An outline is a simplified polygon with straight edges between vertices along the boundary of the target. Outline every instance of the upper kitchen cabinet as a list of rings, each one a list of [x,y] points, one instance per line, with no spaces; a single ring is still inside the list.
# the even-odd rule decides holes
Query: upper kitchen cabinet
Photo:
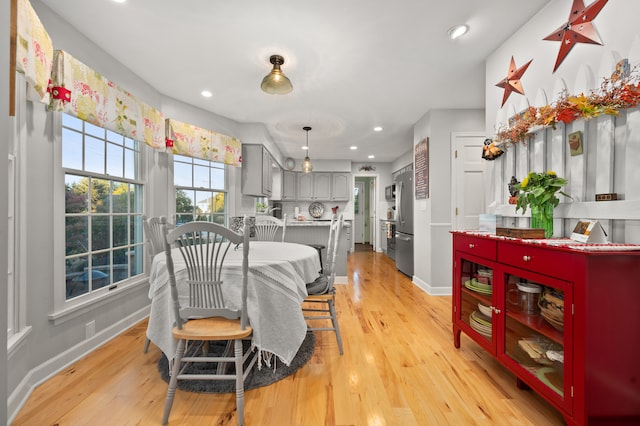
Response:
[[[331,185],[332,181],[330,173],[315,173],[314,176],[314,200],[331,200]]]
[[[351,173],[332,173],[332,192],[331,201],[346,201],[350,200],[351,190]]]
[[[262,145],[250,145],[242,144],[242,172],[241,177],[242,194],[246,195],[272,197],[273,181],[272,159],[268,150]]]
[[[310,173],[297,173],[297,200],[314,200],[314,174]]]
[[[281,200],[296,200],[297,198],[296,187],[297,173],[292,171],[284,171],[283,174],[282,191],[282,195]]]

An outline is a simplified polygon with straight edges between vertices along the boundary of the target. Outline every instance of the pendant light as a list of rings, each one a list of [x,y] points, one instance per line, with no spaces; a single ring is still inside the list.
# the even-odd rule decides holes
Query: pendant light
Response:
[[[307,134],[306,137],[306,141],[307,153],[302,163],[301,168],[301,169],[303,173],[309,173],[313,170],[313,166],[310,159],[308,154],[309,152],[308,136],[309,132],[312,128],[308,126],[306,126],[302,128],[305,130]]]
[[[261,89],[266,93],[271,94],[282,95],[290,93],[293,88],[290,80],[284,74],[280,68],[280,65],[284,64],[284,58],[279,55],[272,55],[270,58],[270,63],[274,65],[270,73],[263,78],[261,85]]]

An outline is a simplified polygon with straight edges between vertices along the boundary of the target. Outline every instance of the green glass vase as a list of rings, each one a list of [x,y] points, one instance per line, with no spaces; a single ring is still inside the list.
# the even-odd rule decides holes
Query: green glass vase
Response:
[[[553,216],[554,206],[551,204],[545,204],[540,206],[531,206],[531,228],[538,229],[544,229],[545,238],[551,238],[553,235]]]

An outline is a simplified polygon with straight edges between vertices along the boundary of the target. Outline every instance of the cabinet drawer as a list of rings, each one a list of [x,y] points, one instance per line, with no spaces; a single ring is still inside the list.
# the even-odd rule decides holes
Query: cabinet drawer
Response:
[[[470,254],[490,260],[496,260],[496,241],[488,239],[462,235],[455,235],[455,250],[461,251]]]
[[[538,247],[505,242],[501,242],[498,246],[497,253],[499,262],[505,264],[534,272],[567,280],[572,280],[575,273],[573,266],[576,257],[570,253]]]

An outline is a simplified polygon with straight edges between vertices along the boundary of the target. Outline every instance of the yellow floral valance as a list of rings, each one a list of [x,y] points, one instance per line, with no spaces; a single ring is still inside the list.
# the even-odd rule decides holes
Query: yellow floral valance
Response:
[[[54,54],[54,60],[51,76],[49,109],[68,113],[93,124],[113,131],[136,140],[144,142],[155,148],[164,148],[164,118],[161,112],[137,100],[133,95],[76,59],[66,51],[56,50]]]
[[[172,119],[166,119],[167,146],[175,154],[183,155],[227,164],[237,166],[241,165],[241,142],[237,139],[230,136],[224,135],[211,130],[203,129],[193,125]]]
[[[54,52],[52,40],[28,0],[17,0],[16,46],[16,70],[24,75],[26,80],[36,93],[41,103],[49,103],[48,84],[52,67]]]

